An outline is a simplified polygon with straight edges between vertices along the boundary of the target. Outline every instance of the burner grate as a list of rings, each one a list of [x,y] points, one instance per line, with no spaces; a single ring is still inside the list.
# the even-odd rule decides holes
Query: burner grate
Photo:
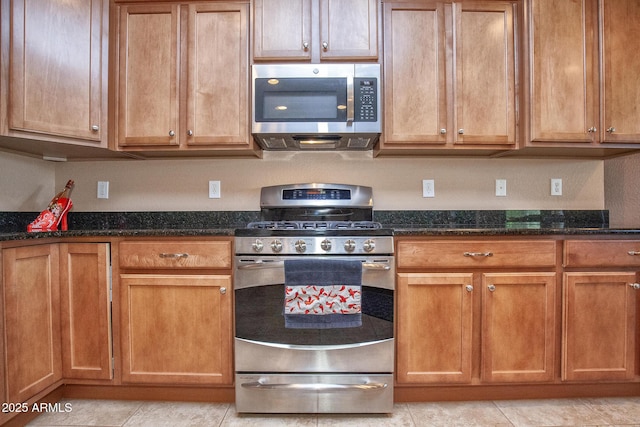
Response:
[[[337,221],[333,222],[323,221],[259,221],[257,222],[252,222],[247,225],[247,228],[252,229],[277,230],[341,230],[364,229],[379,229],[383,227],[380,223],[371,221]]]

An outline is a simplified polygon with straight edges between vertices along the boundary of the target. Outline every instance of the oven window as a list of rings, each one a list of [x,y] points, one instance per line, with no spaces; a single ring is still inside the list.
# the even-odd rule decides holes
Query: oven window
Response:
[[[346,122],[346,78],[294,78],[272,79],[260,78],[255,80],[255,122],[307,122],[311,121],[330,122]]]
[[[393,291],[365,286],[362,287],[362,326],[350,328],[326,329],[297,329],[285,328],[283,311],[284,301],[284,284],[239,289],[235,291],[236,305],[235,311],[236,325],[236,337],[256,341],[281,344],[304,345],[338,345],[370,342],[393,338]]]

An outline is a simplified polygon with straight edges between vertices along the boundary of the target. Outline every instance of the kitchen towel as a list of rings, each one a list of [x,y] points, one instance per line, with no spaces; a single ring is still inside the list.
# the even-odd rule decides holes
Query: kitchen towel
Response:
[[[286,328],[309,329],[313,328],[322,329],[358,327],[362,325],[361,308],[362,261],[329,259],[319,259],[298,259],[284,260],[285,280],[284,315]]]

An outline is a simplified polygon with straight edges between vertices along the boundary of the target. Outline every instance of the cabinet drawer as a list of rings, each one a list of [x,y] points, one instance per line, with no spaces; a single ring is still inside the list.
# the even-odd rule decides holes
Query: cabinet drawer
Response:
[[[599,240],[569,240],[565,242],[564,259],[564,266],[569,267],[640,267],[640,240],[613,241]]]
[[[554,267],[556,263],[556,241],[439,241],[399,241],[397,249],[398,268],[465,268],[488,267],[502,268],[511,267]]]
[[[169,268],[173,269],[188,268],[231,268],[231,241],[175,241],[148,241],[122,242],[119,247],[119,260],[121,268]]]

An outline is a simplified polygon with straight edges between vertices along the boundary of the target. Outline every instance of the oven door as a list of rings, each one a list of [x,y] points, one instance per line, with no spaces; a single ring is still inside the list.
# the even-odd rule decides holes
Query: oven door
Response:
[[[393,372],[394,336],[393,316],[394,312],[394,256],[383,256],[367,257],[349,256],[349,259],[360,260],[363,264],[362,295],[362,325],[357,327],[332,329],[293,329],[285,327],[283,311],[284,305],[284,260],[291,257],[283,256],[255,257],[235,256],[234,292],[235,296],[235,339],[236,371],[243,372]]]

